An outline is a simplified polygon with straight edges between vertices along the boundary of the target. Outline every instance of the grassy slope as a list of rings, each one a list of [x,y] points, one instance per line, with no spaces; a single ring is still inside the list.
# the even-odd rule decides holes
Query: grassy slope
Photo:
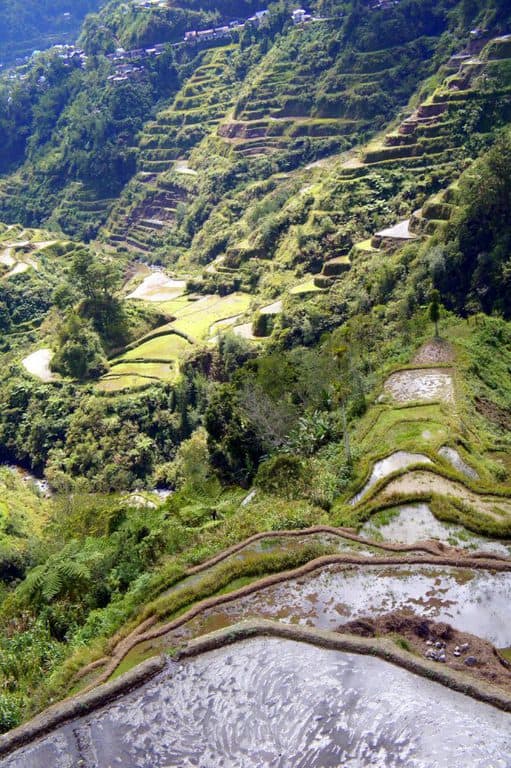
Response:
[[[370,406],[366,414],[350,426],[356,460],[352,480],[336,495],[332,509],[327,512],[308,497],[293,500],[259,493],[248,507],[241,506],[242,490],[210,491],[194,497],[178,496],[163,513],[163,526],[181,516],[185,519],[178,551],[163,551],[157,566],[125,594],[120,593],[113,604],[97,611],[80,637],[62,651],[71,656],[63,666],[55,663],[30,707],[38,707],[69,689],[73,671],[91,659],[101,656],[108,648],[108,638],[122,628],[123,632],[153,611],[152,601],[180,577],[185,566],[198,562],[254,532],[279,528],[298,528],[315,523],[360,525],[369,517],[400,499],[383,499],[384,483],[376,487],[368,502],[353,508],[345,502],[362,486],[375,461],[399,449],[427,453],[435,460],[435,472],[460,486],[504,496],[509,493],[511,452],[508,437],[488,411],[477,412],[474,398],[481,395],[505,409],[510,405],[509,377],[510,353],[508,347],[490,344],[497,336],[499,320],[485,320],[480,327],[446,317],[440,330],[455,348],[456,410],[441,403],[406,407],[374,404],[389,373],[408,364],[420,339],[426,339],[429,332],[419,311],[412,338],[399,335],[392,324],[382,321],[383,333],[388,333],[374,365]],[[156,356],[175,361],[190,346],[171,334],[145,342],[126,353],[104,381],[103,387],[117,389],[116,372],[127,386],[140,384],[141,375],[173,378],[176,370],[162,363],[149,363]],[[233,294],[224,298],[213,297],[196,306],[183,298],[161,304],[165,310],[177,318],[169,325],[202,342],[208,339],[210,326],[217,320],[246,312],[251,300],[249,294]],[[350,295],[377,270],[402,266],[401,256],[371,250],[365,246],[361,257],[354,262],[352,271],[329,296],[316,290],[311,296],[290,292],[289,302],[303,307],[303,302],[350,302]],[[502,535],[503,531],[475,509],[457,505],[441,494],[432,500],[433,511],[439,516],[464,523],[473,530]],[[343,193],[347,186],[341,161],[326,174],[321,168],[313,170],[315,213],[321,212],[325,199]],[[446,443],[456,447],[469,464],[478,470],[480,482],[469,482],[438,458],[438,448]],[[377,184],[391,183],[382,175],[371,178],[364,192],[376,184],[376,194],[385,197],[386,208],[363,224],[369,235],[371,225],[383,218],[396,219],[402,200],[393,198],[390,187],[382,194]],[[283,272],[288,271],[289,287],[303,284],[303,278],[290,269],[291,237],[286,236],[276,249],[282,258]],[[257,226],[257,207],[249,204],[240,234],[254,236],[250,227]],[[276,287],[281,291],[285,283],[269,283],[262,283],[261,297],[273,298]],[[33,519],[26,519],[38,534],[41,518],[35,519],[38,502],[33,504]],[[257,564],[263,571],[284,566],[279,560]],[[316,233],[313,216],[306,219],[306,235]],[[228,574],[230,589],[242,572],[241,568]],[[320,481],[311,462],[310,486]],[[298,194],[291,183],[289,197],[291,207]],[[219,585],[212,582],[201,596],[215,592]],[[406,501],[423,498],[423,493],[408,493]],[[210,508],[219,510],[219,521],[211,521]],[[20,487],[14,489],[14,498],[26,499]],[[326,457],[325,462],[335,474],[336,462]],[[190,605],[199,597],[198,591],[187,596]],[[510,521],[506,517],[504,524],[506,536],[511,532]],[[342,453],[342,445],[333,445],[330,452]],[[157,610],[170,612],[169,606],[162,603]],[[29,687],[40,683],[34,679],[25,683]],[[320,311],[330,305],[318,303]],[[307,280],[306,290],[314,286]],[[299,188],[303,179],[298,173]]]
[[[350,429],[355,460],[353,478],[329,513],[305,499],[289,500],[259,492],[249,506],[240,506],[242,495],[226,491],[221,495],[175,498],[170,509],[191,512],[193,504],[214,506],[221,512],[219,521],[213,524],[207,520],[193,530],[193,536],[178,555],[165,556],[142,590],[136,589],[94,616],[94,641],[87,651],[79,645],[62,667],[57,666],[38,696],[36,706],[43,705],[48,695],[60,696],[70,684],[73,692],[94,680],[94,675],[86,677],[78,688],[71,682],[75,671],[88,662],[103,655],[111,646],[107,638],[118,629],[117,639],[125,635],[142,620],[157,613],[161,620],[177,615],[196,601],[217,592],[219,588],[219,573],[187,590],[181,602],[175,602],[173,590],[167,591],[180,577],[183,567],[199,562],[257,531],[325,524],[360,526],[371,517],[381,524],[387,522],[400,502],[412,503],[425,498],[420,490],[408,492],[405,497],[386,499],[382,494],[385,485],[392,477],[405,476],[410,472],[399,472],[381,482],[362,504],[352,508],[347,501],[363,485],[375,461],[399,450],[425,453],[433,459],[436,476],[456,483],[462,496],[465,488],[496,499],[511,496],[511,472],[503,470],[502,456],[509,462],[511,451],[506,435],[495,424],[483,418],[474,407],[474,397],[487,389],[488,384],[473,372],[489,351],[481,337],[491,335],[492,326],[500,321],[486,320],[487,329],[446,317],[442,323],[441,333],[453,346],[455,359],[451,365],[455,372],[456,388],[456,409],[437,403],[409,406],[374,403],[363,417],[352,422]],[[494,526],[491,518],[456,498],[442,496],[441,490],[430,500],[433,513],[442,520],[464,524],[473,532],[502,536],[502,529]],[[233,590],[247,569],[259,575],[290,566],[277,551],[270,559],[254,555],[246,561],[232,562],[226,572],[224,587]],[[397,352],[392,339],[387,345],[391,361],[375,372],[374,396],[379,394],[389,372],[407,365],[413,347],[405,345]],[[445,443],[455,447],[479,475],[479,480],[469,480],[438,456],[438,449]],[[509,364],[509,348],[498,348],[492,352],[496,374]],[[144,646],[133,651],[123,664],[123,671],[156,650]],[[508,382],[502,377],[499,388],[493,393],[507,403],[511,394]],[[319,553],[297,549],[293,562],[304,562]],[[511,536],[511,515],[506,514],[502,520],[507,536]],[[500,446],[500,459],[495,461],[493,449]],[[428,328],[423,326],[423,339],[428,341]],[[311,466],[310,484],[317,482]]]

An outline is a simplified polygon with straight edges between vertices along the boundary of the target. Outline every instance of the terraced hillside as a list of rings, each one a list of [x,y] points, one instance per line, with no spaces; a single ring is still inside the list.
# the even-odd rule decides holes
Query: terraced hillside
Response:
[[[229,61],[237,50],[234,44],[203,51],[199,63],[171,106],[157,113],[156,119],[146,124],[138,139],[137,173],[115,207],[106,226],[106,241],[116,247],[126,246],[142,253],[147,252],[165,242],[165,235],[175,224],[178,210],[194,193],[194,170],[188,167],[187,160],[194,146],[215,129],[232,105],[236,87],[236,76]]]
[[[162,286],[167,281],[169,290],[152,289],[153,274],[133,296],[156,306],[171,320],[148,337],[139,339],[126,354],[115,357],[99,388],[109,392],[146,386],[158,381],[176,382],[180,365],[196,345],[214,339],[220,331],[232,328],[237,336],[253,341],[264,339],[281,323],[282,312],[295,311],[306,296],[314,301],[314,292],[329,289],[358,262],[357,276],[363,280],[371,266],[396,249],[442,230],[454,211],[457,198],[457,177],[468,163],[466,126],[471,114],[478,115],[477,122],[472,121],[469,141],[479,146],[492,138],[484,127],[506,122],[510,106],[506,74],[509,63],[506,37],[487,42],[478,55],[461,53],[453,57],[440,69],[438,86],[393,130],[347,158],[343,156],[287,174],[275,174],[265,182],[254,181],[226,202],[223,197],[193,240],[190,254],[181,262],[186,274],[170,279],[161,274]],[[185,137],[195,136],[195,123],[188,124],[189,104],[205,97],[200,84],[225,71],[225,64],[233,54],[232,45],[203,52],[201,61],[189,83],[154,124],[147,125],[139,146],[159,146],[144,151],[170,153],[173,158],[153,160],[159,170],[141,170],[115,208],[112,217],[130,235],[112,234],[109,242],[116,247],[122,243],[144,254],[161,243],[176,224],[177,208],[193,208],[193,195],[201,193],[201,175],[188,166],[209,149],[219,153],[217,140],[211,134],[234,95],[234,80],[218,80],[218,111],[196,137],[198,145],[179,157],[179,149],[159,148],[161,143],[176,147],[177,124]],[[199,278],[193,252],[199,252],[210,228],[221,241],[223,229],[230,231],[224,253],[206,267]],[[302,243],[322,241],[323,251],[308,262]],[[265,230],[267,214],[277,210],[278,222],[270,244]],[[221,299],[211,294],[225,284],[236,292]],[[261,297],[252,302],[249,294],[256,279]],[[245,212],[235,222],[229,206]],[[205,105],[192,107],[191,116],[205,109]],[[306,272],[322,272],[304,281]],[[375,225],[380,222],[391,224],[378,230]],[[204,297],[193,295],[197,287]],[[462,79],[464,88],[456,91]]]
[[[330,41],[337,22],[324,20],[296,29],[265,57],[243,89],[235,105],[233,120],[221,126],[219,132],[232,146],[235,154],[249,158],[272,157],[282,169],[296,164],[296,158],[303,158],[305,146],[309,160],[348,147],[389,118],[397,107],[406,101],[418,81],[427,74],[427,66],[416,68],[416,55],[426,62],[434,50],[436,38],[420,37],[403,45],[375,51],[355,51],[348,56],[336,50]]]
[[[137,297],[148,299],[173,320],[130,344],[130,348],[110,362],[110,369],[97,386],[103,391],[110,392],[145,386],[155,381],[165,381],[176,382],[180,376],[180,365],[188,355],[205,343],[212,341],[216,329],[223,324],[233,323],[245,313],[251,303],[248,294],[236,293],[225,297],[211,296],[200,297],[183,295],[185,285],[183,281],[167,281],[169,291],[166,298],[165,292],[151,295],[144,290],[143,283]]]
[[[447,214],[449,208],[436,205],[434,196],[429,202],[424,226],[418,221],[420,208],[430,196],[438,194],[455,180],[477,152],[492,140],[492,131],[505,124],[510,114],[505,39],[496,43],[491,42],[478,54],[459,54],[446,60],[436,76],[437,87],[429,85],[412,115],[408,111],[396,128],[347,155],[332,156],[287,173],[274,173],[263,182],[255,182],[238,193],[231,192],[220,199],[192,239],[182,265],[187,269],[209,263],[203,277],[204,291],[219,285],[250,285],[257,281],[260,289],[268,291],[268,298],[276,298],[276,271],[281,285],[289,281],[289,287],[306,273],[324,271],[315,279],[318,287],[327,288],[350,268],[351,259],[361,250],[378,247],[378,238],[370,244],[369,239],[381,230],[387,245],[411,240],[420,233],[431,234]],[[220,154],[218,144],[210,142],[199,156],[203,163],[208,152],[211,158]],[[456,77],[465,77],[465,90],[456,90]],[[279,150],[274,159],[279,163],[284,154]],[[431,110],[432,103],[434,115],[418,117]],[[271,270],[264,269],[270,260],[273,265]],[[405,222],[412,218],[411,230]],[[227,123],[218,130],[224,133]]]
[[[329,289],[349,271],[353,263],[359,263],[358,275],[362,279],[373,264],[402,246],[427,238],[443,229],[456,208],[459,171],[470,164],[464,132],[468,113],[482,115],[471,130],[470,141],[478,143],[490,140],[483,129],[491,118],[492,124],[505,122],[509,109],[508,86],[504,85],[508,64],[506,38],[487,43],[477,56],[460,53],[440,69],[440,83],[397,128],[351,155],[287,174],[274,174],[269,182],[252,182],[242,196],[233,196],[232,205],[245,207],[244,215],[234,224],[223,198],[192,243],[192,255],[209,229],[229,228],[231,244],[197,277],[193,256],[187,255],[182,267],[186,272],[179,280],[157,273],[148,277],[132,297],[148,301],[172,320],[130,346],[134,347],[111,361],[111,368],[99,386],[106,393],[142,387],[158,381],[177,382],[179,366],[196,345],[215,339],[219,332],[232,328],[236,335],[254,342],[269,336],[284,310],[295,310],[306,296]],[[121,199],[112,218],[125,215],[129,247],[149,253],[150,243],[161,246],[164,233],[175,225],[177,208],[200,191],[200,176],[188,166],[188,158],[175,158],[164,161],[172,170],[141,171],[126,194],[134,199],[128,213]],[[308,239],[325,243],[320,260],[315,256],[309,267],[317,276],[304,282],[307,262],[298,240]],[[232,55],[232,47],[209,50],[194,75],[200,83],[216,62]],[[278,234],[267,247],[262,237],[267,212],[280,208]],[[160,121],[149,127],[156,131],[183,114],[178,108],[187,97],[181,93],[170,110],[160,113]],[[229,281],[236,291],[222,298],[207,292]],[[253,276],[257,275],[262,298],[251,301],[249,293]],[[388,222],[392,225],[371,231],[373,236],[360,241],[379,222]],[[433,105],[444,105],[433,116],[421,117]],[[465,88],[461,92],[449,88],[463,77]],[[112,246],[124,237],[120,234],[109,237]],[[205,294],[200,298],[192,293],[197,287]],[[146,132],[140,143],[152,141]],[[424,201],[422,208],[416,210],[415,203]],[[264,270],[271,261],[272,270]]]
[[[204,61],[186,82],[171,108],[163,110],[140,134],[137,147],[139,172],[121,197],[106,226],[104,236],[113,247],[126,246],[145,254],[157,250],[160,261],[168,258],[166,244],[181,254],[185,242],[194,258],[195,240],[202,251],[201,241],[208,238],[208,228],[213,228],[215,240],[220,240],[215,214],[209,225],[207,213],[211,204],[229,205],[231,195],[236,208],[241,203],[231,191],[246,175],[245,163],[251,164],[251,176],[270,179],[279,185],[278,172],[305,165],[318,158],[350,147],[383,125],[406,102],[421,79],[435,70],[430,59],[438,44],[438,37],[426,33],[434,30],[437,35],[443,21],[438,19],[418,24],[416,37],[382,50],[366,50],[362,41],[359,50],[349,54],[332,41],[338,37],[337,21],[321,20],[298,26],[281,39],[242,80],[239,63],[245,49],[234,46],[215,48],[202,54]],[[229,176],[231,189],[212,190],[209,177],[217,173]],[[197,212],[193,201],[202,199],[207,214]],[[211,141],[211,134],[217,134],[220,141]],[[231,231],[231,245],[238,248]],[[202,264],[205,258],[201,253],[198,258]]]
[[[98,201],[76,173],[58,191],[52,181],[70,141],[66,111],[58,121],[59,146],[40,124],[30,143],[31,160],[1,181],[12,215],[19,191],[35,217],[42,216],[41,190],[47,185],[52,227],[75,227],[90,238],[101,224],[99,240],[80,244],[57,232],[0,224],[0,487],[0,763],[11,768],[82,765],[148,768],[169,765],[317,768],[327,765],[479,766],[508,761],[511,694],[509,591],[511,584],[511,308],[509,304],[511,173],[511,18],[490,0],[473,15],[467,3],[405,0],[392,4],[351,3],[311,9],[310,19],[296,24],[282,5],[228,33],[232,44],[185,42],[156,56],[136,54],[148,67],[108,80],[111,60],[99,53],[87,73],[88,88],[112,98],[112,114],[121,122],[119,162],[138,161],[135,174],[115,197],[104,186]],[[87,162],[86,130],[75,168]],[[102,114],[92,112],[91,122],[107,131]]]
[[[142,624],[120,635],[96,682],[105,682],[120,664],[123,670],[156,652],[181,645],[187,639],[253,615],[294,622],[308,603],[300,595],[301,574],[330,569],[333,564],[353,563],[361,573],[383,559],[386,564],[439,562],[467,569],[474,560],[487,558],[496,565],[502,559],[502,569],[511,571],[509,541],[511,534],[511,491],[508,484],[495,482],[491,456],[497,447],[474,427],[479,422],[464,386],[465,345],[471,334],[459,324],[449,329],[447,339],[428,341],[417,351],[409,365],[397,367],[384,379],[380,395],[356,428],[354,450],[361,458],[344,498],[337,503],[334,518],[345,527],[338,529],[328,527],[302,531],[259,534],[196,567],[188,568],[188,577],[176,587],[165,589],[149,609],[144,609]],[[211,583],[216,591],[225,578],[235,583],[241,575],[252,570],[258,557],[264,562],[258,542],[264,537],[272,541],[271,552],[298,552],[301,546],[314,544],[334,553],[298,571],[261,580],[224,596],[203,600],[172,621],[183,597],[189,605],[191,594],[204,598]],[[340,620],[327,609],[323,620],[314,626],[334,628]],[[462,601],[457,604],[461,623],[454,625],[462,631],[474,631],[475,625],[462,622]],[[443,611],[441,601],[434,614],[444,621],[453,619],[453,613]],[[249,506],[256,505],[259,490],[247,497]],[[378,610],[400,610],[403,606],[397,603]],[[296,577],[300,577],[295,587],[281,588]],[[499,638],[504,646],[509,640],[506,631]],[[377,613],[376,604],[369,601],[371,614]],[[501,449],[505,455],[507,442],[504,436]],[[343,623],[355,613],[345,612]],[[338,579],[343,582],[348,575],[339,573]],[[496,585],[504,586],[497,576]]]
[[[479,115],[479,119],[472,127],[471,140],[482,143],[494,124],[509,119],[511,93],[506,75],[509,65],[507,37],[488,43],[478,56],[463,54],[452,57],[439,74],[448,73],[440,85],[396,129],[370,144],[359,153],[337,166],[326,185],[328,202],[332,197],[332,187],[349,197],[373,197],[377,189],[381,214],[388,219],[385,206],[399,187],[408,184],[411,177],[418,197],[454,183],[460,172],[470,161],[466,129],[469,114]],[[431,198],[423,209],[416,211],[408,218],[375,234],[370,241],[364,241],[356,246],[353,257],[360,252],[396,247],[424,234],[430,235],[443,226],[452,214],[456,186],[450,186],[449,191],[441,191]],[[321,287],[326,287],[349,267],[349,256],[345,253],[326,262],[316,283]],[[312,226],[326,216],[338,226],[345,224],[353,225],[353,218],[346,215],[346,209],[323,211],[320,196],[311,215]],[[344,251],[349,251],[349,233]]]
[[[387,660],[415,673],[414,697],[423,687],[420,677],[435,680],[437,702],[446,696],[445,687],[501,709],[509,709],[511,678],[503,653],[510,641],[506,610],[511,570],[511,491],[508,483],[496,480],[495,450],[508,457],[509,445],[503,434],[500,447],[473,409],[467,373],[476,340],[461,322],[443,324],[443,338],[423,343],[409,363],[387,372],[372,404],[354,432],[357,461],[353,480],[333,509],[328,525],[311,515],[312,527],[292,530],[265,529],[247,538],[235,536],[232,546],[221,550],[224,526],[247,532],[246,525],[267,502],[264,490],[257,486],[215,529],[205,528],[197,535],[212,555],[197,564],[182,559],[178,572],[169,561],[155,583],[152,600],[105,645],[88,665],[68,664],[67,685],[73,697],[0,741],[3,754],[29,741],[29,745],[8,759],[7,765],[17,766],[29,755],[35,766],[52,749],[58,764],[57,730],[67,718],[88,712],[95,719],[113,714],[109,699],[120,696],[118,706],[131,706],[127,687],[140,686],[171,663],[174,679],[186,669],[189,658],[231,645],[231,653],[242,653],[244,639],[271,636],[282,650],[284,638],[331,649],[341,658],[346,651]],[[216,761],[226,750],[226,740],[210,748]],[[139,692],[132,694],[148,718],[148,704]],[[186,697],[199,696],[196,680],[187,684]],[[72,738],[67,748],[84,755],[81,739],[76,745]],[[264,673],[270,680],[276,667],[273,659]],[[179,749],[183,749],[182,726],[178,726]],[[53,729],[41,742],[35,740],[44,730]],[[171,652],[174,660],[165,662],[160,654]],[[153,749],[165,749],[157,737]],[[95,736],[88,748],[99,749]],[[126,736],[117,737],[127,750]]]
[[[68,186],[63,197],[56,206],[48,222],[48,226],[61,228],[65,232],[75,233],[80,232],[86,241],[96,233],[99,224],[104,222],[116,201],[116,197],[97,197],[97,193],[83,184],[78,182]]]

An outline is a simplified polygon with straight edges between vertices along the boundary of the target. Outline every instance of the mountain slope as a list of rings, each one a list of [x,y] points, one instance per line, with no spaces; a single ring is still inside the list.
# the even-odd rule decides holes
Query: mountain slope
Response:
[[[86,67],[66,67],[50,52],[2,81],[0,213],[10,224],[0,224],[0,459],[8,465],[0,470],[0,730],[8,730],[54,701],[113,680],[145,659],[201,639],[212,628],[229,628],[219,642],[240,636],[230,625],[252,615],[281,623],[309,621],[313,643],[324,620],[342,637],[345,618],[354,632],[383,632],[397,661],[451,685],[450,668],[462,676],[464,692],[503,683],[499,701],[511,695],[502,656],[507,624],[499,596],[511,569],[510,319],[511,47],[508,4],[400,1],[397,5],[323,2],[311,8],[314,19],[294,25],[290,8],[280,4],[258,20],[184,43],[181,33],[189,22],[202,28],[231,20],[236,9],[231,2],[147,9],[140,15],[114,1],[84,25],[83,42],[90,52]],[[488,596],[473,609],[481,619],[470,639],[479,660],[470,666],[450,647],[444,667],[436,666],[423,637],[412,641],[400,609],[414,607],[417,621],[451,621],[457,634],[477,574]],[[385,617],[353,590],[333,602],[331,586],[354,576],[369,590],[379,566],[405,597],[388,603]],[[328,584],[326,601],[300,597],[317,576]],[[162,44],[158,49],[109,54],[117,39],[127,46]],[[444,615],[440,588],[448,568],[453,584]],[[409,590],[414,578],[435,598],[426,604]],[[504,628],[497,641],[484,634],[497,615]],[[242,7],[247,15],[262,7],[249,1]]]
[[[43,0],[30,1],[4,0],[0,8],[0,63],[5,65],[13,63],[15,59],[30,55],[35,50],[43,50],[53,44],[70,43],[76,39],[85,15],[99,8],[102,0]]]

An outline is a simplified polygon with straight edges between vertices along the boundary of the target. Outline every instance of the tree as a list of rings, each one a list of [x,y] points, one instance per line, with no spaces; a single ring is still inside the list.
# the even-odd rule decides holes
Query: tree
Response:
[[[0,301],[0,332],[9,332],[11,328],[11,319],[8,307],[4,301]]]
[[[511,226],[509,215],[511,204],[511,134],[505,132],[490,150],[472,165],[460,180],[458,211],[449,222],[446,230],[444,249],[445,257],[443,269],[433,275],[434,285],[440,292],[447,307],[463,314],[468,314],[480,310],[488,314],[499,312],[507,319],[511,317],[510,285],[509,274],[511,259]]]
[[[435,338],[439,338],[438,324],[440,317],[440,294],[438,290],[434,289],[431,293],[431,302],[429,306],[429,316],[430,320],[434,323],[435,327]]]
[[[252,332],[254,336],[259,337],[265,337],[269,335],[268,329],[270,316],[259,312],[256,312],[253,318],[252,325]]]
[[[335,386],[335,393],[341,408],[346,460],[349,465],[351,462],[351,451],[349,433],[347,423],[347,414],[346,409],[350,391],[350,354],[348,345],[341,345],[335,349],[334,354],[338,369],[338,379]]]
[[[81,381],[92,378],[99,378],[108,368],[102,347],[98,336],[89,323],[73,312],[71,312],[60,330],[57,350],[51,365],[52,369],[65,375],[70,376]]]
[[[254,427],[248,421],[240,408],[236,391],[230,385],[221,385],[212,395],[205,413],[204,422],[208,435],[208,446],[212,465],[219,475],[221,479],[230,482],[235,482],[247,487],[254,475],[263,451]]]
[[[91,320],[96,331],[108,345],[117,345],[125,342],[127,333],[127,322],[125,313],[121,302],[115,293],[119,285],[119,269],[113,262],[103,261],[97,258],[88,250],[84,249],[76,254],[71,265],[70,276],[72,283],[71,288],[76,285],[84,297],[77,312],[83,317]]]

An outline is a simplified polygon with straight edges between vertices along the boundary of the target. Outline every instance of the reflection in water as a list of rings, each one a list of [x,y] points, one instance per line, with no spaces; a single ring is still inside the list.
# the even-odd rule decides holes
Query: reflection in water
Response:
[[[361,535],[368,538],[374,538],[378,536],[385,541],[397,542],[405,544],[413,544],[419,541],[432,538],[457,547],[466,548],[497,554],[509,557],[511,553],[511,546],[498,541],[487,539],[469,532],[461,526],[442,522],[436,519],[426,503],[415,503],[400,506],[396,508],[397,514],[385,524],[379,526],[371,520],[366,523],[361,530]]]
[[[325,650],[290,641],[271,639],[257,639],[212,652],[178,665],[170,663],[166,670],[144,687],[95,714],[66,725],[55,734],[1,762],[5,768],[69,768],[73,766],[141,768],[362,768],[369,766],[384,768],[509,768],[511,764],[511,716],[377,659]]]
[[[498,647],[511,646],[511,629],[509,603],[511,591],[511,573],[499,573],[496,578],[491,572],[431,566],[365,566],[364,568],[327,566],[310,575],[287,581],[252,594],[225,606],[224,610],[212,609],[193,620],[175,633],[176,637],[196,636],[246,618],[256,616],[309,625],[324,629],[335,630],[352,619],[369,616],[375,617],[397,610],[406,610],[433,620],[448,622],[461,631],[469,632],[491,642]],[[167,646],[173,643],[168,635],[166,642]]]
[[[356,504],[367,492],[372,487],[380,480],[396,471],[405,469],[416,464],[432,464],[431,460],[424,454],[405,452],[407,451],[396,451],[385,458],[375,462],[372,472],[364,487],[351,499],[350,504]]]

